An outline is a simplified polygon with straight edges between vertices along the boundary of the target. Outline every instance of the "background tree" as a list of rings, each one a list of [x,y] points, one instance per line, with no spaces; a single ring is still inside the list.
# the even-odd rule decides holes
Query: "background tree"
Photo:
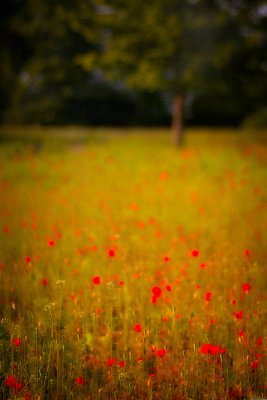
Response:
[[[182,125],[183,103],[187,93],[207,88],[217,77],[218,69],[227,63],[234,51],[234,46],[228,39],[222,39],[220,34],[228,20],[227,16],[216,2],[203,0],[196,1],[190,0],[171,0],[167,2],[163,0],[153,0],[148,3],[138,0],[123,1],[112,0],[99,6],[99,15],[103,29],[103,50],[101,58],[91,55],[82,58],[83,66],[91,68],[99,65],[110,79],[124,79],[127,85],[136,89],[143,89],[153,91],[166,89],[171,92],[173,97],[172,110],[172,122],[174,143],[179,144],[182,138]]]
[[[253,113],[265,106],[267,60],[266,55],[266,3],[262,1],[194,0],[152,0],[148,3],[138,0],[78,0],[74,2],[67,0],[9,0],[1,12],[1,50],[0,71],[2,75],[0,87],[2,105],[0,118],[13,122],[56,124],[72,123],[81,124],[160,124],[168,122],[167,107],[172,108],[172,123],[175,143],[180,143],[182,136],[182,120],[190,99],[192,116],[191,122],[239,124],[248,113]]]

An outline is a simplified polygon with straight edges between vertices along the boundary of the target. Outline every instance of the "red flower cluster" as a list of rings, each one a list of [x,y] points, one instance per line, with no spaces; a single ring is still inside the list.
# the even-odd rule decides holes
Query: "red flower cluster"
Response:
[[[156,303],[158,298],[160,297],[162,293],[162,289],[159,287],[156,286],[152,288],[152,297],[151,301],[154,305]]]
[[[121,360],[121,361],[116,362],[115,358],[109,358],[106,363],[108,367],[113,367],[117,362],[117,366],[120,368],[123,368],[125,365],[125,361]]]
[[[224,354],[226,351],[226,349],[221,347],[217,345],[208,344],[204,344],[200,347],[199,351],[200,353],[205,354],[217,355],[218,354]]]
[[[22,387],[22,384],[18,382],[14,376],[12,375],[11,375],[7,377],[5,381],[6,386],[10,387],[8,388],[13,388],[16,395],[17,394],[18,394]]]

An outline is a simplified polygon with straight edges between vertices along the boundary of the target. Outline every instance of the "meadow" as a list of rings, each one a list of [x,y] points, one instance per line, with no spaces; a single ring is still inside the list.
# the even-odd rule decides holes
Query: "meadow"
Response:
[[[168,130],[66,129],[1,127],[0,134],[0,399],[49,400],[115,399],[170,400],[214,400],[263,398],[267,396],[266,359],[267,334],[266,319],[267,211],[267,135],[224,130],[188,130],[185,145],[179,149],[172,146]]]

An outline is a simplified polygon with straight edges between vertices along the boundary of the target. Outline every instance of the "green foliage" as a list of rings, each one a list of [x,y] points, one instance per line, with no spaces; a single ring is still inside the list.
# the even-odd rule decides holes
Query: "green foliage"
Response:
[[[167,92],[169,96],[178,92],[183,96],[209,96],[215,93],[224,98],[240,100],[242,112],[236,114],[236,121],[242,119],[245,114],[255,112],[264,106],[267,87],[265,50],[267,45],[266,11],[262,2],[244,0],[234,3],[229,1],[153,0],[146,2],[139,0],[102,0],[78,1],[60,0],[56,2],[44,0],[11,0],[2,7],[0,34],[0,71],[2,79],[0,85],[0,119],[9,122],[30,122],[46,124],[78,123],[107,124],[126,124],[128,119],[133,123],[147,123],[153,113],[154,102],[147,102],[155,93],[159,117],[152,118],[152,123],[169,120],[162,98]],[[210,101],[206,109],[214,106]]]
[[[246,128],[266,129],[267,127],[267,108],[265,107],[259,111],[247,116],[244,121],[243,123],[243,127]]]

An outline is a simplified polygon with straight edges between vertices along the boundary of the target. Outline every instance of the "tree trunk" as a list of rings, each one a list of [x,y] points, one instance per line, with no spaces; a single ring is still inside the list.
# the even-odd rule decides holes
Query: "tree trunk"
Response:
[[[183,97],[179,94],[175,94],[173,100],[172,121],[172,125],[173,141],[176,146],[180,146],[182,144],[183,136]]]

